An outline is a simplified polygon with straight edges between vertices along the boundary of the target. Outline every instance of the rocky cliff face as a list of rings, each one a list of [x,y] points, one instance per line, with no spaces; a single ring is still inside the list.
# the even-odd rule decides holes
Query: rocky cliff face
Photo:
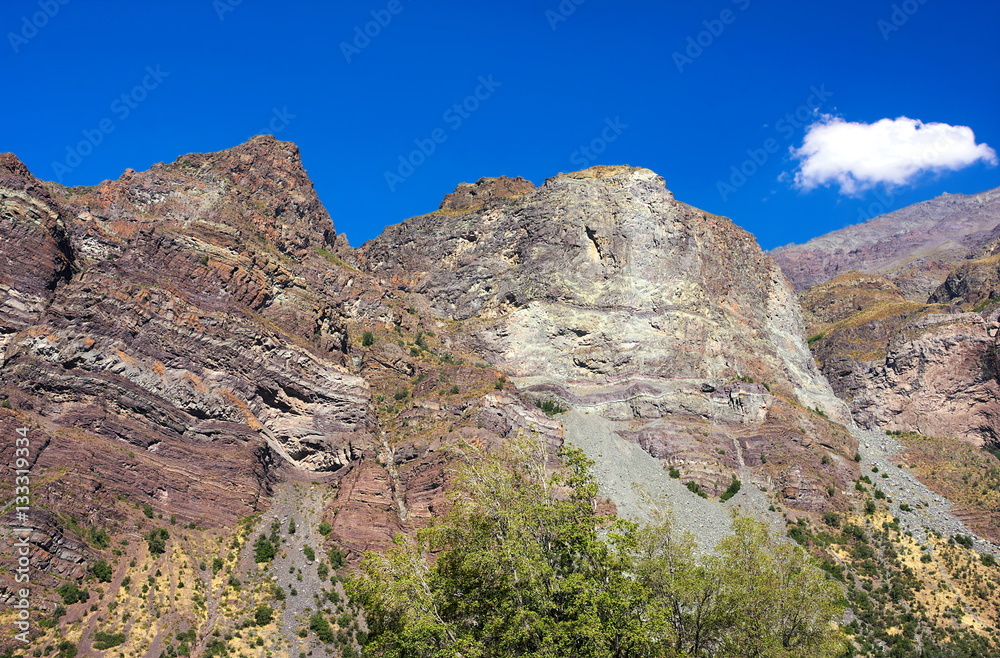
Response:
[[[39,211],[25,207],[22,197],[5,197],[4,216],[46,247],[41,302],[45,309],[28,321],[8,325],[21,332],[7,341],[3,369],[10,396],[30,395],[41,414],[60,424],[95,430],[150,453],[220,442],[247,443],[250,437],[267,439],[258,449],[278,453],[291,463],[312,470],[336,470],[371,438],[368,385],[343,369],[344,328],[328,321],[333,301],[320,284],[338,285],[335,277],[322,282],[308,265],[322,260],[316,249],[336,248],[332,227],[299,163],[296,149],[259,139],[233,150],[210,156],[194,155],[144,173],[126,172],[122,178],[83,192],[55,190]],[[47,227],[37,222],[46,209],[51,219]],[[4,307],[20,308],[11,292]],[[39,184],[22,176],[25,189]],[[314,337],[321,348],[303,344]],[[10,241],[7,250],[24,249]]]
[[[998,327],[996,313],[963,312],[957,305],[921,304],[906,301],[897,287],[881,277],[851,273],[802,293],[804,306],[812,320],[810,340],[818,361],[838,395],[849,404],[856,421],[864,427],[919,433],[930,436],[953,437],[978,446],[998,442],[1000,423],[1000,386],[997,381],[996,346]]]
[[[67,188],[36,180],[13,155],[0,155],[0,419],[8,437],[16,426],[31,426],[34,471],[47,474],[33,491],[40,504],[30,518],[40,584],[56,585],[63,576],[79,577],[108,550],[87,542],[85,528],[104,528],[113,534],[146,531],[140,508],[201,528],[223,529],[270,506],[273,486],[280,481],[316,481],[330,487],[326,517],[333,527],[328,539],[355,557],[363,550],[388,543],[396,532],[421,526],[444,506],[445,447],[464,441],[495,443],[514,432],[536,430],[558,448],[562,431],[489,369],[448,348],[447,332],[412,307],[422,306],[349,264],[355,257],[317,198],[294,145],[260,137],[222,153],[192,154],[88,188]],[[13,463],[14,443],[2,442],[0,456]],[[0,577],[0,598],[14,586],[6,575]],[[9,494],[12,481],[3,481],[0,493]],[[516,181],[500,198],[524,186]]]
[[[924,301],[971,249],[976,248],[997,237],[993,232],[1000,223],[1000,188],[972,195],[946,194],[813,239],[803,245],[790,245],[775,249],[771,253],[799,292],[853,270],[865,273],[882,274],[893,280],[912,301]]]
[[[597,436],[595,459],[612,460],[600,446],[624,446],[647,473],[677,473],[649,489],[694,499],[680,481],[717,495],[738,478],[746,492],[729,504],[766,515],[775,504],[793,514],[847,508],[857,468],[848,408],[836,398],[808,351],[797,296],[773,260],[730,221],[677,202],[656,173],[634,167],[599,167],[555,177],[538,188],[523,179],[489,178],[459,186],[433,214],[407,220],[356,251],[337,235],[291,143],[262,136],[218,154],[192,154],[88,188],[69,188],[39,181],[11,154],[0,158],[0,428],[7,437],[19,426],[30,427],[37,505],[27,520],[45,611],[60,601],[51,588],[68,578],[80,579],[102,558],[114,564],[113,598],[134,557],[152,572],[169,571],[176,602],[181,569],[214,556],[262,587],[248,538],[256,512],[304,513],[329,524],[327,535],[309,534],[316,549],[342,548],[355,561],[363,550],[387,545],[397,532],[413,532],[447,508],[448,473],[461,445],[499,446],[509,436],[528,433],[541,437],[553,456],[563,443]],[[197,618],[207,643],[213,624],[237,625],[256,598],[234,601],[203,567],[197,596],[210,595],[190,610],[133,602],[147,617],[127,619],[125,597],[113,623],[150,637],[155,648]],[[149,555],[139,537],[168,523],[173,552],[165,558]],[[77,603],[67,623],[85,638],[96,629],[96,614]],[[14,591],[9,573],[0,574],[0,600]],[[1,442],[0,458],[13,461],[14,445]],[[729,512],[705,500],[723,524]],[[616,500],[627,509],[643,507],[628,497]],[[609,496],[632,487],[607,483]],[[298,498],[296,486],[322,488]],[[12,481],[4,480],[0,495],[12,495]],[[609,479],[624,469],[600,469]]]
[[[576,410],[598,414],[620,424],[620,432],[693,476],[712,491],[725,488],[737,468],[766,487],[785,487],[789,474],[762,469],[751,475],[745,456],[778,449],[799,426],[792,404],[813,408],[846,423],[849,415],[816,368],[803,339],[803,324],[793,291],[772,260],[762,253],[752,237],[728,221],[675,201],[661,178],[646,168],[600,167],[549,179],[542,187],[465,213],[433,213],[393,227],[359,251],[359,266],[427,300],[432,313],[454,324],[455,333],[536,399],[554,398]],[[811,469],[790,488],[806,507],[822,506],[827,495],[825,479],[844,477],[834,469],[824,475]],[[830,430],[815,430],[822,438],[806,446],[806,453],[822,444],[844,455],[853,455],[851,440]],[[770,432],[762,428],[784,414]]]
[[[931,295],[928,301],[932,303],[957,303],[972,307],[980,306],[984,308],[992,304],[992,300],[1000,299],[1000,255],[992,253],[984,257],[973,259],[961,265],[951,272],[944,281]],[[989,251],[993,251],[997,247],[993,246]]]

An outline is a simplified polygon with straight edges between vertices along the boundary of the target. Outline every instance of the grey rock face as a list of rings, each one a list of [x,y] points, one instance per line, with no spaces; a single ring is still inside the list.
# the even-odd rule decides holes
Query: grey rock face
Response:
[[[419,294],[473,352],[482,355],[536,399],[555,398],[576,411],[595,414],[615,424],[620,435],[642,444],[713,491],[725,488],[738,465],[734,453],[741,441],[757,456],[779,447],[802,407],[814,408],[843,423],[851,423],[847,407],[836,398],[805,345],[802,317],[794,291],[773,260],[761,252],[753,237],[729,221],[676,201],[659,176],[645,168],[599,167],[556,177],[520,197],[465,213],[433,213],[393,226],[360,250],[358,265],[404,290]],[[793,497],[808,491],[808,506],[822,505],[816,473],[790,470],[777,481],[759,469],[744,475],[769,488],[787,488]],[[853,455],[852,439],[823,441]],[[760,429],[780,415],[776,428]],[[816,450],[811,442],[793,450]]]
[[[543,389],[616,418],[663,416],[672,413],[692,413],[726,422],[739,422],[745,416],[759,420],[760,402],[736,412],[725,396],[702,393],[701,384],[721,385],[740,377],[764,381],[807,406],[816,406],[844,421],[848,415],[815,366],[804,342],[801,315],[793,291],[771,259],[762,253],[751,236],[727,220],[675,201],[661,178],[647,169],[624,168],[557,176],[533,192],[502,206],[456,216],[427,215],[397,225],[363,248],[363,259],[370,271],[402,280],[408,289],[424,294],[437,314],[465,324],[484,355],[524,385]]]

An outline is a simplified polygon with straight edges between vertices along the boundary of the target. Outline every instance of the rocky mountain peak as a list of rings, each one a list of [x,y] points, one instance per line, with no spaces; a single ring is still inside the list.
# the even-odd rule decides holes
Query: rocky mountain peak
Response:
[[[424,215],[391,227],[360,250],[362,268],[427,301],[433,314],[460,327],[468,350],[485,358],[531,396],[557,399],[568,408],[600,415],[655,456],[687,459],[705,472],[704,485],[714,487],[730,481],[718,464],[718,453],[770,420],[776,424],[767,437],[798,436],[797,421],[814,426],[819,413],[850,423],[845,405],[836,399],[807,350],[801,313],[792,287],[751,236],[728,220],[676,201],[659,175],[643,167],[601,167],[551,177],[540,187],[505,203],[465,213]],[[826,486],[805,478],[790,486],[800,506],[819,506]],[[853,456],[850,440],[826,436],[825,444]],[[819,409],[791,422],[802,408]],[[705,436],[721,443],[706,451]],[[813,450],[814,444],[795,449]]]
[[[663,182],[663,178],[648,169],[640,167],[635,167],[628,165],[598,165],[574,172],[558,174],[562,177],[580,180],[597,179],[627,176],[650,179],[658,179]]]
[[[160,163],[141,173],[128,168],[117,180],[104,182],[93,188],[72,188],[66,200],[81,212],[105,222],[123,222],[135,228],[147,223],[150,228],[184,227],[188,230],[206,230],[232,235],[237,241],[251,239],[270,246],[297,260],[316,256],[319,249],[333,250],[347,241],[337,239],[332,221],[320,200],[303,165],[298,146],[267,135],[254,137],[242,144],[220,152],[186,154],[167,164]]]
[[[454,192],[447,194],[440,205],[439,210],[464,211],[474,210],[501,199],[505,200],[518,197],[535,189],[534,184],[522,177],[510,178],[502,176],[480,178],[475,184],[460,183]]]
[[[0,176],[5,175],[10,175],[28,178],[33,177],[25,164],[13,153],[0,153]]]

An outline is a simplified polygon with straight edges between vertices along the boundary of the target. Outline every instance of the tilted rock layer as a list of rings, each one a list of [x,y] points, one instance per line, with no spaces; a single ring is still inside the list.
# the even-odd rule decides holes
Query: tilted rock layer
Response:
[[[736,478],[801,511],[847,507],[857,444],[842,424],[851,421],[809,354],[796,295],[772,259],[730,221],[677,202],[656,173],[632,166],[598,167],[553,178],[537,188],[524,179],[490,178],[459,186],[434,214],[407,220],[356,251],[336,234],[292,144],[259,136],[226,152],[190,155],[92,187],[70,188],[39,181],[12,155],[0,155],[0,419],[7,434],[22,424],[33,428],[32,467],[48,475],[34,494],[46,502],[27,519],[43,586],[81,575],[107,553],[83,529],[106,528],[115,536],[144,531],[162,515],[190,528],[231,528],[239,518],[267,510],[276,481],[312,481],[330,487],[323,516],[331,528],[324,540],[357,559],[365,549],[387,545],[397,532],[413,532],[447,509],[448,470],[467,445],[496,446],[515,434],[540,436],[553,457],[568,435],[558,416],[548,417],[536,404],[572,406],[582,420],[568,433],[586,431],[588,417],[603,417],[615,433],[716,496]],[[14,590],[9,577],[0,574],[0,598]],[[14,447],[4,442],[0,455],[11,462]]]

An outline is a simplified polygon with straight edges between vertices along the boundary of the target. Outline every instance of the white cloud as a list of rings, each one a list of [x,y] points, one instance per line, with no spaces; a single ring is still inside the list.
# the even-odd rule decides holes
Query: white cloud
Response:
[[[801,161],[795,176],[795,185],[806,191],[823,185],[838,184],[842,194],[855,195],[881,184],[891,188],[911,184],[922,173],[959,170],[981,161],[995,166],[998,162],[996,152],[986,144],[977,144],[972,128],[941,123],[926,123],[905,117],[883,119],[871,124],[848,122],[838,117],[824,114],[819,121],[808,127],[801,147],[791,149],[792,156]]]

